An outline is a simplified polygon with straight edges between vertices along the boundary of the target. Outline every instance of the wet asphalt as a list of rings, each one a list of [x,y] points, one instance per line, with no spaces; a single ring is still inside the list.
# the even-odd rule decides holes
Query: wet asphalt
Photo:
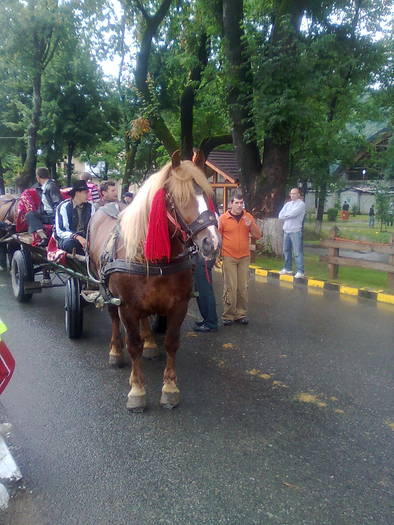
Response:
[[[169,411],[159,407],[164,357],[143,363],[149,400],[145,414],[129,414],[126,409],[129,368],[114,370],[107,367],[107,348],[110,325],[105,311],[86,308],[84,338],[70,342],[63,331],[63,289],[46,290],[27,304],[19,304],[12,298],[9,277],[0,273],[0,316],[10,328],[4,336],[17,361],[15,376],[0,400],[2,416],[14,425],[8,442],[25,478],[15,493],[8,512],[0,517],[5,525],[197,524],[294,525],[390,525],[394,524],[394,427],[393,334],[394,307],[318,289],[268,282],[262,276],[250,280],[250,326],[221,327],[217,334],[193,334],[193,321],[198,318],[195,301],[191,302],[176,363],[182,398],[179,408]],[[221,274],[214,274],[220,311]]]

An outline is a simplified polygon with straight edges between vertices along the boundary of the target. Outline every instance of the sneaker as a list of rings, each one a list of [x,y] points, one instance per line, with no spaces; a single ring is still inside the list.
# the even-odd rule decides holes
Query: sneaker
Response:
[[[205,333],[212,332],[216,332],[219,330],[216,328],[212,328],[206,325],[207,324],[203,324],[200,326],[195,326],[194,329],[195,332],[201,332]]]
[[[205,321],[203,320],[199,321],[195,321],[195,326],[198,326],[199,327],[205,324]]]
[[[248,325],[249,323],[249,321],[247,317],[244,317],[237,319],[236,322],[243,325]]]
[[[223,319],[223,325],[226,326],[232,325],[234,322],[234,321],[229,319],[225,319],[224,321]]]
[[[300,279],[305,277],[304,273],[297,271],[297,272],[294,277],[296,279]]]
[[[281,270],[280,270],[279,274],[282,275],[292,275],[292,271],[290,270],[288,270],[284,268]]]

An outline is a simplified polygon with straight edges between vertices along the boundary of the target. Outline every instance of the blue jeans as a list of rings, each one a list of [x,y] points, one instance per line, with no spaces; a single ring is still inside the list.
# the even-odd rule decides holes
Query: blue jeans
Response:
[[[296,266],[296,270],[299,272],[304,273],[304,266],[303,243],[303,238],[302,231],[288,233],[284,232],[283,246],[284,260],[284,266],[287,271],[292,271],[292,255],[294,255]]]

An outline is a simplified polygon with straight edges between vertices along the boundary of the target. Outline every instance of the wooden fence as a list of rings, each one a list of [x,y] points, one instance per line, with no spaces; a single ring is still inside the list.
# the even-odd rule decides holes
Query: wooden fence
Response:
[[[339,229],[335,227],[330,230],[330,238],[321,242],[321,246],[328,248],[328,256],[320,256],[320,260],[328,263],[328,274],[330,279],[337,279],[339,266],[350,266],[376,270],[386,272],[388,277],[388,288],[394,290],[394,235],[391,239],[391,243],[387,244],[352,240],[338,237]],[[360,258],[348,257],[344,257],[339,254],[339,250],[355,251],[365,253],[369,253],[374,252],[388,255],[388,263],[378,262],[368,260]]]

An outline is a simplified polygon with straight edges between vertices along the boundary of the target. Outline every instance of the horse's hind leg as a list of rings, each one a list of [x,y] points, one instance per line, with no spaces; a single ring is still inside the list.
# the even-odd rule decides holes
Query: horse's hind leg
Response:
[[[180,403],[180,392],[177,386],[176,368],[175,367],[176,352],[179,347],[180,341],[180,328],[187,311],[187,302],[180,305],[169,314],[167,318],[167,329],[164,343],[167,357],[166,367],[164,371],[162,393],[160,403],[164,408],[174,408]]]
[[[120,315],[126,331],[126,337],[127,349],[131,357],[132,367],[129,382],[131,389],[128,394],[127,408],[132,411],[139,412],[143,411],[146,405],[146,393],[144,385],[144,378],[141,366],[141,359],[143,348],[143,341],[139,332],[139,322],[132,314],[130,310],[127,306],[121,306],[119,309]]]
[[[120,320],[117,306],[109,305],[108,309],[112,322],[112,331],[110,344],[109,361],[110,366],[117,367],[124,367],[124,358],[122,350],[123,344],[122,337],[120,331]]]
[[[148,317],[140,320],[140,335],[144,342],[143,351],[143,357],[148,359],[152,359],[159,356],[159,351],[151,329],[150,323]]]

